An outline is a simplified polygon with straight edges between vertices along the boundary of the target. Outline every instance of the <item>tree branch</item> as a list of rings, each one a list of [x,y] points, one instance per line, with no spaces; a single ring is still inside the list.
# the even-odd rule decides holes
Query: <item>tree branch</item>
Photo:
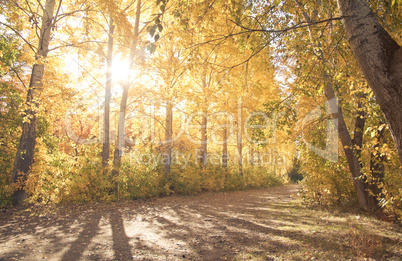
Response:
[[[0,21],[0,24],[8,28],[14,32],[14,33],[18,35],[18,37],[22,39],[30,48],[35,54],[37,52],[37,48],[36,48],[27,41],[20,33],[9,25]]]

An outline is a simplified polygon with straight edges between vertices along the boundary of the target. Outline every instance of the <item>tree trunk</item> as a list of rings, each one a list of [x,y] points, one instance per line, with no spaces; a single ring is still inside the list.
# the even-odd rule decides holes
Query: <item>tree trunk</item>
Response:
[[[360,208],[367,210],[369,207],[369,194],[365,176],[361,172],[362,163],[361,162],[355,153],[354,146],[354,142],[353,142],[346,125],[341,107],[336,105],[336,99],[330,76],[324,70],[323,76],[325,84],[324,93],[331,109],[333,119],[338,131],[338,134],[341,140],[345,155],[352,178],[355,187]],[[358,112],[355,124],[355,131],[359,129],[361,130],[355,136],[356,141],[362,143],[363,132],[362,132],[365,122],[363,112]],[[325,64],[324,54],[319,43],[316,45],[319,49],[317,55],[323,67]],[[303,15],[307,22],[313,22],[308,14],[303,9]],[[314,43],[311,27],[308,26],[311,42]],[[302,6],[297,0],[296,2],[301,6]]]
[[[255,162],[254,155],[255,151],[254,150],[254,145],[252,142],[250,145],[250,165],[253,166],[254,166]]]
[[[201,168],[205,168],[206,167],[207,159],[207,122],[208,124],[207,114],[205,111],[202,116],[201,131],[201,144],[199,152],[200,152],[199,159],[199,164]]]
[[[327,81],[324,89],[325,95],[330,106],[331,110],[338,132],[344,151],[345,155],[357,194],[359,205],[362,209],[367,210],[369,206],[368,205],[368,186],[363,177],[364,175],[360,172],[361,164],[358,158],[355,154],[354,145],[351,138],[344,119],[343,114],[341,107],[336,105],[336,99],[332,84],[330,81]],[[356,124],[361,124],[361,121]],[[358,114],[358,119],[360,116]]]
[[[228,164],[228,143],[227,138],[228,140],[227,133],[227,128],[226,126],[223,130],[223,140],[222,157],[222,166],[225,168],[227,168]]]
[[[113,169],[112,174],[113,178],[117,178],[121,164],[121,159],[123,151],[124,144],[125,128],[125,118],[128,96],[129,89],[131,82],[130,73],[123,85],[123,92],[121,101],[120,106],[118,122],[118,130],[115,147],[114,154],[113,165]],[[131,46],[129,58],[129,66],[128,71],[131,72],[134,62],[139,34],[139,25],[141,10],[141,0],[138,0],[136,8],[136,15],[134,29],[134,38]],[[117,193],[117,184],[114,180],[114,185],[113,185],[115,193]]]
[[[164,153],[164,157],[162,158],[165,174],[167,178],[170,178],[170,172],[172,156],[172,140],[173,120],[173,104],[169,101],[167,101],[166,108],[165,132],[165,143],[164,148],[165,146]]]
[[[114,27],[113,20],[111,17],[109,23],[108,45],[107,58],[106,56],[107,62],[106,81],[105,96],[104,119],[104,129],[102,157],[102,165],[104,169],[107,167],[110,155],[110,105],[112,85],[112,71],[113,49],[113,39]]]
[[[241,99],[239,99],[238,104],[238,111],[237,130],[237,143],[238,159],[239,171],[241,176],[243,176],[243,170],[242,151],[242,106]]]
[[[398,152],[400,162],[402,163],[402,48],[389,35],[378,21],[365,0],[337,0],[340,12],[343,17],[343,25],[352,50],[357,61],[371,89],[372,89],[378,103],[386,119]]]
[[[39,98],[43,85],[44,63],[40,62],[33,65],[27,96],[25,104],[27,109],[24,112],[24,119],[22,128],[22,132],[15,159],[12,172],[12,177],[11,181],[14,183],[21,181],[22,183],[13,195],[13,200],[16,205],[27,197],[27,193],[24,189],[23,184],[34,160],[34,153],[36,141],[37,127],[37,116],[36,116],[39,106]],[[38,49],[35,57],[36,61],[47,57],[49,49],[50,35],[53,24],[53,18],[55,6],[55,0],[47,0],[42,18],[42,26],[40,32]]]
[[[356,118],[355,123],[354,136],[352,140],[352,144],[354,145],[355,156],[359,161],[360,169],[364,168],[361,160],[361,151],[363,144],[363,134],[365,123],[366,118],[366,114],[362,108],[362,103],[359,99],[358,104],[358,109]],[[372,211],[376,211],[378,208],[378,202],[375,196],[369,193],[374,191],[371,189],[375,189],[375,184],[370,185],[371,183],[366,175],[360,173],[361,177],[365,184],[367,203],[368,210]]]

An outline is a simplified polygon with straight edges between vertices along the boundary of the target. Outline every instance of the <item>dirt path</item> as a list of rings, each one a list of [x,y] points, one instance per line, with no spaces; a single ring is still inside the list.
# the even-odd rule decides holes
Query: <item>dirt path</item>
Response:
[[[366,260],[402,260],[401,229],[391,224],[351,214],[332,213],[304,208],[296,195],[299,188],[296,184],[273,188],[248,191],[220,193],[208,193],[197,196],[178,196],[149,200],[127,201],[109,204],[68,205],[53,211],[42,209],[31,210],[22,208],[4,210],[0,219],[0,260],[190,260]]]

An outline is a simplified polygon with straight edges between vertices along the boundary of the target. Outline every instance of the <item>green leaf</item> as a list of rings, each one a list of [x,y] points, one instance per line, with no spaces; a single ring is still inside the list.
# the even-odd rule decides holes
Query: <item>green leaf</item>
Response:
[[[149,33],[151,37],[153,37],[155,33],[155,30],[153,29],[151,29]]]
[[[152,54],[154,53],[156,49],[156,45],[155,44],[151,44],[150,47],[149,52],[150,50],[151,55]]]
[[[153,37],[156,31],[157,25],[153,25],[150,30],[149,33],[151,36],[152,37]]]

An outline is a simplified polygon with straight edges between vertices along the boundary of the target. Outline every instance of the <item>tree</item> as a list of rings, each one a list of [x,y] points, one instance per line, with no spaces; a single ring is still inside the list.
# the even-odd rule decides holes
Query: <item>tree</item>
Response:
[[[337,114],[333,113],[332,116],[334,118],[335,122],[348,164],[349,168],[356,191],[359,204],[362,209],[374,208],[373,198],[369,193],[367,181],[367,178],[363,178],[364,176],[361,170],[362,164],[359,159],[360,153],[354,149],[356,146],[361,149],[363,140],[363,132],[365,120],[363,111],[358,111],[355,123],[354,137],[352,139],[348,131],[341,106],[335,104],[335,100],[336,98],[333,86],[333,80],[326,70],[324,69],[322,78],[324,79],[324,93],[331,108],[333,112],[337,111]],[[322,48],[321,43],[315,44],[311,27],[308,25],[310,40],[315,51],[312,52],[317,56],[320,63],[321,68],[326,68],[326,60]],[[304,17],[307,23],[310,24],[315,22],[306,12],[300,2],[296,1],[301,8]],[[314,13],[318,13],[318,11],[314,9]],[[329,36],[331,41],[332,35]]]
[[[102,159],[102,164],[103,168],[106,168],[108,164],[110,153],[110,104],[112,93],[112,76],[113,54],[113,41],[114,27],[115,27],[112,16],[109,19],[109,26],[107,52],[107,58],[106,56],[107,63],[105,95],[104,116],[104,128],[103,130],[104,134],[103,138]]]
[[[398,152],[400,162],[402,163],[402,49],[398,44],[389,34],[379,22],[365,0],[337,0],[347,38],[356,59],[369,85],[373,91],[377,101],[386,119]]]
[[[129,89],[131,84],[130,79],[130,74],[129,74],[123,85],[123,92],[121,100],[119,113],[118,124],[118,131],[116,139],[115,148],[114,153],[112,178],[116,178],[118,174],[121,163],[121,159],[123,151],[124,138],[125,132],[125,121],[127,104]],[[137,53],[137,47],[139,35],[139,27],[141,12],[141,0],[137,0],[136,12],[134,28],[134,33],[130,48],[129,61],[129,66],[128,71],[132,71],[133,66],[136,53]],[[114,182],[113,188],[116,194],[117,192],[117,184],[115,180]]]
[[[402,50],[398,43],[394,40],[379,22],[366,1],[354,0],[337,0],[338,4],[344,26],[350,45],[364,75],[373,91],[380,106],[385,116],[393,137],[398,153],[401,164],[402,162],[402,104],[401,92],[402,72]],[[251,6],[241,0],[240,2],[231,2],[233,12],[239,15],[233,22],[244,30],[240,32],[233,32],[227,35],[220,35],[205,42],[209,44],[214,43],[218,43],[226,39],[240,34],[261,33],[266,33],[271,42],[274,38],[269,35],[279,35],[300,28],[313,25],[304,23],[289,25],[285,22],[289,22],[289,13],[277,12],[276,5],[280,5],[278,0],[271,4],[258,2]],[[255,13],[253,17],[247,20],[253,20],[254,22],[250,24],[244,24],[244,9],[250,9]],[[312,24],[316,25],[329,21],[327,20],[321,20]],[[330,20],[339,20],[339,18],[330,18]],[[211,5],[216,4],[214,0]]]
[[[163,153],[162,164],[164,168],[165,175],[167,179],[171,179],[171,171],[172,157],[174,142],[173,138],[174,130],[173,125],[174,127],[174,108],[176,104],[180,102],[182,98],[181,96],[184,83],[183,79],[182,79],[187,69],[186,53],[183,51],[184,47],[180,44],[182,39],[180,33],[171,28],[167,25],[165,25],[164,32],[164,37],[160,40],[158,48],[151,62],[154,71],[156,75],[160,80],[160,84],[156,84],[158,89],[154,91],[154,97],[163,102],[166,107],[164,130]]]
[[[33,163],[37,130],[37,118],[36,116],[39,105],[39,97],[42,90],[43,82],[42,84],[44,69],[44,58],[48,56],[51,30],[54,25],[54,12],[56,4],[56,0],[46,0],[44,7],[42,10],[43,13],[41,18],[42,22],[40,30],[40,34],[38,40],[38,46],[35,52],[35,62],[33,66],[27,95],[25,103],[26,104],[26,108],[24,112],[24,116],[21,136],[16,155],[12,172],[12,182],[23,181]],[[25,190],[21,186],[14,192],[14,202],[19,203],[27,197]]]

